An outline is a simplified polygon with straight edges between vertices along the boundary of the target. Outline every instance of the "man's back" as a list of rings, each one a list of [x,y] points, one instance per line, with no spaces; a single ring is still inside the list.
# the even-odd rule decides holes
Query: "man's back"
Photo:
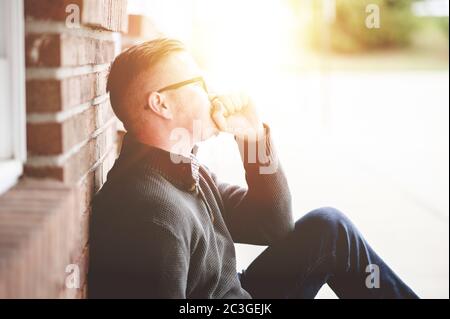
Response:
[[[168,152],[141,144],[133,140],[127,139],[120,157],[109,174],[107,182],[94,200],[93,210],[90,227],[90,247],[89,296],[95,298],[250,298],[249,294],[242,289],[236,272],[234,247],[232,238],[220,213],[222,205],[218,188],[205,169],[200,168],[199,184],[197,188],[192,178],[190,163],[173,163]]]

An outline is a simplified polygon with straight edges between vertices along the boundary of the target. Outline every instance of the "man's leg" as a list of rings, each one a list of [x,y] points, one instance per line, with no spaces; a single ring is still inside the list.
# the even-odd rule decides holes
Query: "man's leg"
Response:
[[[417,298],[416,294],[395,274],[371,248],[348,218],[334,208],[322,208],[313,211],[297,221],[294,229],[286,238],[275,243],[269,247],[259,256],[252,263],[244,272],[241,277],[242,286],[255,298],[313,298],[326,282],[340,298]]]

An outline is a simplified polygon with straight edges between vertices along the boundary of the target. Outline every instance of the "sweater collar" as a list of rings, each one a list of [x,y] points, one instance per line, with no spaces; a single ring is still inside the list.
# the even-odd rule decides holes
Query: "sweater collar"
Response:
[[[195,156],[196,148],[194,148],[190,157],[177,154],[152,146],[141,143],[128,133],[125,134],[119,159],[126,165],[143,167],[146,174],[149,169],[157,172],[176,186],[184,190],[191,191],[195,191],[199,183],[199,162]]]

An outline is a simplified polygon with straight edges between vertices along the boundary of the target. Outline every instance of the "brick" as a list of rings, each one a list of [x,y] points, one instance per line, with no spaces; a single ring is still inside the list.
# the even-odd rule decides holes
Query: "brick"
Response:
[[[81,76],[68,78],[60,81],[60,109],[63,110],[85,103],[102,94],[96,94],[97,78],[97,74],[87,74]]]
[[[127,15],[127,0],[113,0],[115,1],[107,0],[96,0],[92,1],[84,0],[83,17],[83,22],[88,25],[100,27],[105,28],[109,30],[125,32],[127,31],[128,24]]]
[[[69,15],[66,11],[67,6],[71,4],[77,5],[80,9],[80,24],[113,31],[117,31],[126,32],[128,23],[126,10],[127,6],[127,0],[116,0],[112,1],[108,0],[25,0],[25,13],[26,17],[37,19],[59,21],[65,21]]]
[[[106,94],[107,92],[106,87],[107,89],[107,83],[109,74],[109,70],[107,71],[105,71],[96,73],[95,95],[96,96],[100,96]]]
[[[95,106],[96,116],[96,127],[97,129],[104,126],[106,124],[113,118],[115,118],[115,114],[114,113],[109,99]]]
[[[78,223],[76,227],[77,235],[77,239],[76,244],[74,250],[72,254],[74,256],[79,256],[82,252],[83,248],[87,246],[89,239],[89,221],[91,214],[91,209],[89,206],[89,209],[83,213],[79,213],[79,219]]]
[[[62,123],[51,123],[47,124],[27,124],[27,148],[30,153],[39,154],[58,154],[62,153],[63,144],[62,129]]]
[[[80,207],[85,205],[78,205],[76,214],[74,216],[72,223],[72,228],[73,232],[71,237],[73,241],[73,246],[70,252],[70,256],[71,260],[78,258],[88,243],[89,231],[89,220],[91,213],[91,206],[89,201],[86,211],[83,212]],[[91,192],[89,198],[91,200],[93,196],[93,192]],[[77,204],[79,204],[78,199],[79,193],[77,193]]]
[[[26,66],[38,66],[40,65],[57,66],[61,65],[61,43],[59,35],[51,34],[44,34],[42,35],[35,34],[26,36],[25,42],[26,50]]]
[[[87,212],[89,211],[91,202],[96,191],[95,188],[95,172],[91,172],[85,176],[83,180],[80,181],[79,186],[77,189],[78,195],[77,193],[77,198],[80,205],[80,211]]]
[[[57,297],[58,288],[63,280],[62,276],[55,275],[63,265],[69,261],[70,241],[71,232],[67,224],[71,224],[73,214],[76,210],[76,206],[73,189],[60,183],[48,181],[31,181],[26,179],[21,181],[18,185],[4,195],[0,197],[0,259],[0,284],[0,298],[53,298]]]
[[[107,175],[114,163],[117,158],[116,147],[115,147],[109,151],[104,160],[97,168],[95,171],[94,182],[94,192],[98,192],[106,181],[107,179]]]
[[[74,146],[86,140],[96,130],[103,126],[115,116],[108,100],[95,106],[93,106],[81,113],[76,115],[61,123],[27,123],[27,142],[28,152],[33,155],[53,155],[66,153]]]
[[[55,112],[61,110],[63,107],[61,91],[61,81],[55,80],[32,80],[26,82],[26,96],[27,112]]]
[[[46,67],[71,66],[78,66],[94,64],[103,64],[112,62],[115,57],[115,45],[113,41],[96,39],[83,36],[77,36],[66,34],[35,34],[31,33],[26,36],[26,65],[29,67],[48,66]]]
[[[83,0],[25,0],[24,4],[25,8],[25,13],[26,17],[31,17],[37,19],[51,20],[60,21],[65,21],[67,17],[66,9],[68,5],[73,4],[77,5],[81,8],[83,4]]]
[[[62,123],[27,124],[27,143],[28,151],[32,154],[44,155],[61,154],[67,152],[78,143],[80,143],[88,138],[96,129],[96,114],[95,109],[92,107],[82,113],[75,116]]]
[[[62,166],[34,167],[25,165],[25,175],[32,177],[55,179],[69,184],[78,183],[84,175],[88,174],[92,167],[107,151],[115,146],[116,130],[114,125],[110,125],[107,129],[95,138],[90,140],[86,145],[81,148],[79,152],[70,157]]]
[[[69,35],[62,35],[61,38],[62,43],[61,54],[62,56],[61,61],[61,65],[68,66],[75,66],[91,64],[105,64],[113,61],[115,57],[115,45],[113,41],[101,40],[84,37],[77,37]]]
[[[53,180],[64,181],[64,169],[60,167],[56,166],[37,167],[33,167],[26,165],[25,164],[24,171],[24,175],[30,177],[34,178],[45,179],[44,178]]]
[[[72,77],[59,80],[57,79],[38,79],[28,80],[26,85],[27,103],[27,113],[42,113],[66,110],[78,105],[86,103],[95,98],[106,94],[106,90],[108,71],[93,73]]]
[[[88,214],[90,209],[90,205],[92,200],[94,196],[100,189],[106,181],[107,175],[114,163],[117,157],[116,147],[112,147],[108,152],[103,162],[94,170],[87,174],[79,184],[78,190],[78,201],[80,205],[80,211],[84,211],[84,214]]]

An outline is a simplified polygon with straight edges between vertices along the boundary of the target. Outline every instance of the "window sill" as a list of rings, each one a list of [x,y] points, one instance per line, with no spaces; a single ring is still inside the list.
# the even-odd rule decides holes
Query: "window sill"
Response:
[[[4,193],[11,188],[17,183],[19,178],[22,174],[23,170],[23,165],[21,161],[15,160],[10,160],[6,161],[0,161],[0,195]]]

